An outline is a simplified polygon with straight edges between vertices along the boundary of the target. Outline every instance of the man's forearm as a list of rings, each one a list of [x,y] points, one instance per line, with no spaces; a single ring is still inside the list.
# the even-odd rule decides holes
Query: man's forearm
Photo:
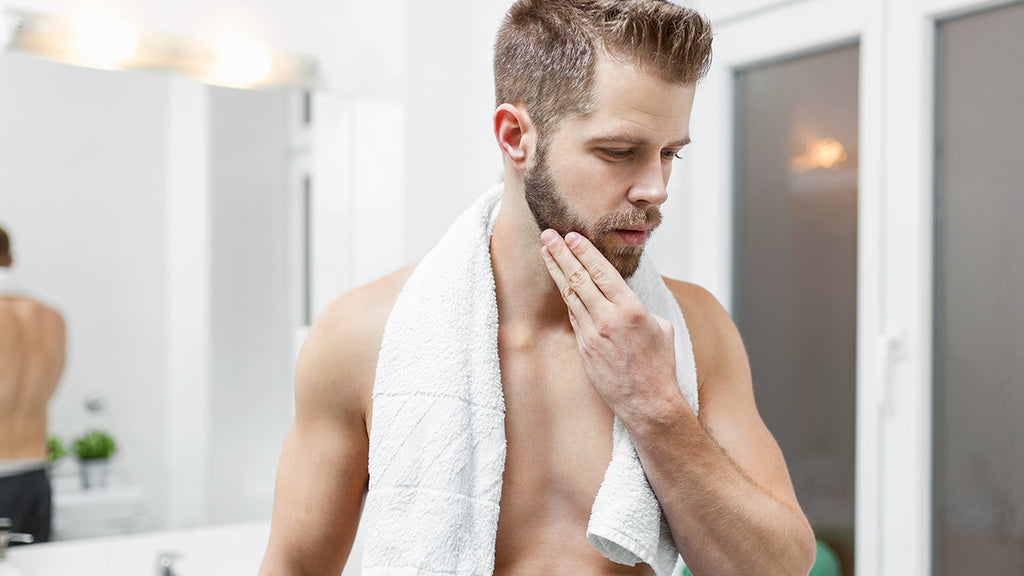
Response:
[[[623,420],[636,448],[647,477],[666,515],[677,547],[695,576],[751,574],[766,575],[807,575],[813,562],[815,549],[813,534],[802,513],[784,504],[752,481],[704,429],[681,395],[631,421]]]

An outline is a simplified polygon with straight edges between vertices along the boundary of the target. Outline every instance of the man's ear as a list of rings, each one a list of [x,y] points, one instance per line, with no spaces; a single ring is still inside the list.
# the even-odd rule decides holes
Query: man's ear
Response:
[[[517,170],[525,171],[528,156],[533,150],[533,141],[535,137],[535,132],[528,114],[523,107],[505,103],[496,109],[494,116],[494,129],[495,137],[504,155]]]

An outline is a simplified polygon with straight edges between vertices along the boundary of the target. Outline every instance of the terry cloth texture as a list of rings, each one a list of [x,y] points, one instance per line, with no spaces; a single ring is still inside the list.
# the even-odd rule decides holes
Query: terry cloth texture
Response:
[[[498,315],[489,244],[503,189],[500,185],[489,190],[460,216],[408,279],[386,324],[373,389],[373,421],[369,441],[369,486],[364,505],[365,532],[362,571],[368,576],[463,576],[492,574],[506,446],[504,432],[504,402],[497,345]],[[613,430],[613,456],[592,510],[588,539],[607,557],[621,563],[649,562],[659,576],[669,576],[678,560],[663,515],[623,426],[616,418]],[[677,378],[690,407],[697,411],[696,373],[689,337],[678,304],[646,257],[629,283],[651,311],[674,324]]]

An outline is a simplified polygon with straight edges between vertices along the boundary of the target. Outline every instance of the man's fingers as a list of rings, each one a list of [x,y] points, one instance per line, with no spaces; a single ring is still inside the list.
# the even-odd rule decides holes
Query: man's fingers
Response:
[[[590,278],[607,299],[612,302],[620,302],[630,291],[624,279],[614,267],[587,238],[576,232],[571,232],[565,236],[566,245],[574,256],[585,268]]]
[[[550,256],[563,275],[567,286],[576,293],[588,310],[592,313],[596,312],[607,300],[594,282],[588,270],[573,253],[560,235],[553,230],[546,230],[541,237]],[[563,288],[563,297],[565,292]]]
[[[555,282],[568,308],[570,319],[574,329],[579,328],[579,324],[583,322],[589,322],[589,314],[585,304],[581,299],[575,289],[571,286],[566,277],[546,245],[541,251],[546,266],[552,278]]]

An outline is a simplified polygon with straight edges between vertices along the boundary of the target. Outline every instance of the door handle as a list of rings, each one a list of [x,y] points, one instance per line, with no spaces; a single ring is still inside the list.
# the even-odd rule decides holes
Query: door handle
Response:
[[[894,363],[906,357],[906,339],[905,332],[901,332],[899,336],[886,333],[880,334],[876,337],[876,360],[877,372],[875,380],[876,401],[885,418],[891,418],[893,414],[892,389],[891,369]]]

